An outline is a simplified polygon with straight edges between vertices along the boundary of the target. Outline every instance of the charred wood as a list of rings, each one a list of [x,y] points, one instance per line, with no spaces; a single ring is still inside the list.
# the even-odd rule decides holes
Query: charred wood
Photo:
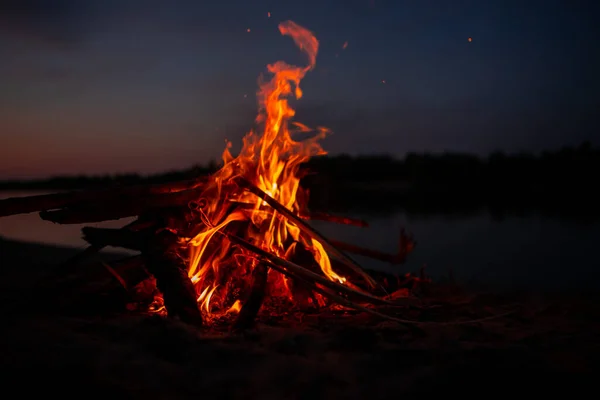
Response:
[[[163,297],[166,310],[170,317],[177,317],[187,323],[197,326],[202,326],[202,316],[197,303],[196,292],[192,282],[188,276],[186,263],[180,256],[178,250],[178,237],[167,229],[151,236],[146,242],[142,254],[148,271],[155,277],[157,286]]]
[[[256,318],[265,298],[267,284],[268,270],[267,266],[263,263],[259,263],[254,269],[252,273],[253,281],[250,292],[244,304],[243,304],[238,316],[233,326],[233,330],[243,330],[253,327]]]
[[[291,288],[292,294],[294,299],[302,309],[318,308],[319,304],[314,293],[309,286],[305,285],[301,280],[290,280],[288,284]],[[294,242],[292,249],[293,252],[289,260],[290,261],[316,273],[320,273],[320,267],[313,254],[301,242]]]
[[[178,207],[187,207],[188,204],[198,199],[202,193],[201,189],[192,189],[173,193],[163,194],[152,194],[142,197],[127,197],[115,199],[108,201],[95,201],[91,203],[80,203],[64,208],[57,210],[40,212],[40,217],[45,220],[61,224],[74,224],[106,221],[119,219],[139,215],[156,209]]]

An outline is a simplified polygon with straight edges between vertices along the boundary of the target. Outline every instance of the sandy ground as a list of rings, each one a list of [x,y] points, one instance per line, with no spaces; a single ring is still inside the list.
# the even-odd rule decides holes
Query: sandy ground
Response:
[[[7,310],[0,340],[0,375],[5,390],[19,389],[20,397],[27,394],[96,396],[107,395],[119,398],[165,399],[182,398],[343,399],[437,398],[444,396],[475,398],[527,395],[577,395],[591,393],[589,386],[596,380],[600,358],[600,304],[596,295],[523,293],[508,295],[478,295],[433,288],[433,295],[426,296],[426,310],[406,311],[406,318],[433,321],[444,321],[483,317],[509,309],[517,310],[508,316],[476,324],[447,326],[429,325],[417,333],[391,322],[383,322],[362,314],[346,315],[323,314],[274,318],[263,317],[255,330],[237,335],[214,331],[200,331],[179,322],[158,317],[121,315],[105,316],[84,315],[70,316],[9,307],[15,299],[25,293],[29,282],[42,276],[46,268],[70,257],[74,250],[0,240],[0,261],[2,298]]]

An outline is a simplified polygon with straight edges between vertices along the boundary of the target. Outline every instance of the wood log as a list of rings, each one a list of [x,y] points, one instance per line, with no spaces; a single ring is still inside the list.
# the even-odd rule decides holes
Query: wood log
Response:
[[[164,303],[169,317],[178,317],[184,322],[197,326],[202,326],[203,322],[201,313],[197,303],[197,295],[194,287],[188,275],[186,262],[180,257],[178,250],[177,236],[166,229],[147,239],[142,255],[147,269],[156,279],[157,288],[163,295]]]
[[[256,317],[263,303],[265,297],[267,284],[268,270],[267,266],[263,263],[259,263],[254,269],[252,273],[253,281],[250,292],[244,304],[243,304],[239,314],[233,326],[233,330],[239,331],[253,327],[255,322]]]
[[[202,188],[163,194],[152,194],[142,197],[126,197],[115,199],[108,201],[95,201],[92,203],[81,203],[77,205],[53,211],[44,211],[40,212],[40,217],[45,220],[60,224],[74,224],[98,222],[113,220],[139,215],[160,208],[187,207],[189,203],[199,199],[202,193]]]
[[[144,184],[128,186],[117,186],[104,189],[86,190],[82,190],[42,195],[11,198],[0,200],[0,217],[18,214],[26,213],[70,207],[85,202],[92,202],[96,203],[113,201],[119,198],[133,198],[142,199],[146,196],[161,194],[172,193],[199,188],[205,184],[207,177],[200,177],[195,179],[177,181],[160,184]]]

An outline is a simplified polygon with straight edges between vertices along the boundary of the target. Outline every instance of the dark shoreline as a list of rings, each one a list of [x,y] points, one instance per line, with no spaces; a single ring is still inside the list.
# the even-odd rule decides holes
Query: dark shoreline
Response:
[[[487,210],[498,218],[536,213],[551,217],[574,219],[583,221],[600,219],[600,192],[595,189],[595,183],[600,165],[600,148],[593,147],[589,141],[577,147],[567,147],[538,154],[529,153],[509,154],[496,152],[484,157],[472,154],[454,153],[410,153],[400,160],[386,155],[362,156],[350,156],[346,155],[315,157],[301,167],[302,187],[309,191],[309,207],[315,211],[384,212],[401,210],[413,215],[449,215]],[[46,179],[0,181],[0,191],[41,191],[95,189],[124,185],[161,183],[194,178],[215,172],[220,166],[213,162],[206,165],[197,165],[187,169],[144,176],[137,174],[90,176],[60,176]]]
[[[498,313],[507,307],[516,307],[516,314],[474,325],[431,326],[418,336],[396,324],[371,319],[361,314],[345,316],[307,315],[303,320],[262,318],[256,329],[235,336],[221,330],[200,331],[177,321],[142,315],[63,315],[59,312],[19,311],[19,318],[8,317],[8,327],[0,334],[0,370],[8,386],[17,385],[21,394],[29,390],[16,382],[36,376],[36,385],[43,385],[46,394],[78,394],[82,384],[96,393],[137,398],[190,398],[222,396],[229,398],[345,398],[349,399],[428,398],[457,392],[464,398],[481,398],[482,390],[505,394],[523,393],[548,394],[558,392],[583,395],[595,380],[600,360],[600,309],[597,294],[520,292],[503,294],[468,292],[456,286],[432,286],[433,300],[440,298],[442,306],[419,316],[406,311],[407,319],[424,318],[437,320],[470,319]],[[77,250],[1,239],[3,302],[22,295],[27,287],[53,265],[71,256]]]

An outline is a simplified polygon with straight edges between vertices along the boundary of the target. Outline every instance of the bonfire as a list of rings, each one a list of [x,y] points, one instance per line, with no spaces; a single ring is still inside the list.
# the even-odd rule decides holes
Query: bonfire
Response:
[[[83,228],[84,238],[92,245],[85,252],[61,267],[62,274],[71,271],[84,258],[110,245],[139,250],[141,254],[104,267],[122,287],[133,290],[153,285],[151,301],[145,311],[166,314],[200,326],[234,318],[234,326],[241,328],[251,326],[261,307],[276,312],[289,309],[316,310],[331,307],[358,309],[384,318],[395,319],[376,310],[375,305],[396,305],[408,292],[397,283],[402,279],[364,269],[347,254],[351,252],[401,264],[415,244],[410,236],[401,233],[399,254],[391,255],[328,239],[304,221],[311,219],[323,219],[331,222],[366,226],[365,222],[321,213],[311,213],[308,209],[308,194],[300,184],[305,170],[301,168],[310,158],[326,154],[319,142],[330,132],[324,128],[313,129],[293,120],[295,112],[289,102],[290,97],[301,98],[300,82],[315,66],[319,43],[310,31],[291,21],[279,24],[281,34],[289,36],[308,58],[307,66],[298,67],[280,61],[267,66],[272,78],[260,84],[258,94],[259,112],[254,129],[244,137],[242,149],[235,158],[230,152],[231,142],[224,148],[222,168],[212,175],[188,181],[65,193],[0,201],[0,216],[41,210],[41,218],[58,223],[95,222],[137,215],[137,220],[120,230]],[[298,136],[309,138],[295,141]]]

